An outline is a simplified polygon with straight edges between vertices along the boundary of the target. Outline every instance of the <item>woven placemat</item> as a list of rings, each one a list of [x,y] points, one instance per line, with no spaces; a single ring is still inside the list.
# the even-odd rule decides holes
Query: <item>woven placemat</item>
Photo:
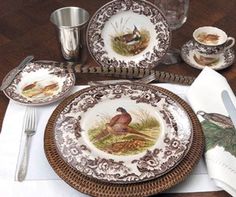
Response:
[[[57,151],[56,145],[54,139],[54,123],[57,117],[61,112],[79,93],[78,92],[70,96],[61,103],[54,111],[50,118],[46,127],[44,138],[44,147],[46,156],[50,164],[56,173],[66,182],[71,186],[77,190],[88,195],[105,197],[108,196],[112,197],[117,196],[146,196],[156,194],[168,189],[172,187],[185,179],[190,173],[194,167],[198,162],[202,156],[204,145],[204,137],[201,126],[195,114],[189,105],[182,99],[173,93],[165,89],[155,86],[156,90],[162,92],[178,102],[185,110],[187,112],[192,123],[193,133],[193,137],[192,144],[187,154],[179,164],[175,168],[164,175],[158,178],[149,181],[137,183],[127,184],[115,184],[102,182],[95,179],[92,179],[82,174],[75,169],[69,166],[61,157]]]

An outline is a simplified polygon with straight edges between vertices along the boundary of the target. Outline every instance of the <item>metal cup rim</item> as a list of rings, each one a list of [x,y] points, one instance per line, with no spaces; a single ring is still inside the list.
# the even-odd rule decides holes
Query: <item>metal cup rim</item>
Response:
[[[50,16],[50,20],[57,28],[62,29],[68,29],[82,27],[89,21],[90,17],[90,15],[88,11],[80,7],[72,6],[69,6],[65,7],[59,8],[53,11]],[[67,25],[61,25],[59,26],[54,22],[53,17],[55,14],[56,13],[62,10],[66,10],[64,9],[72,9],[81,10],[85,12],[87,16],[87,20],[86,20],[82,23],[78,25],[71,26]]]

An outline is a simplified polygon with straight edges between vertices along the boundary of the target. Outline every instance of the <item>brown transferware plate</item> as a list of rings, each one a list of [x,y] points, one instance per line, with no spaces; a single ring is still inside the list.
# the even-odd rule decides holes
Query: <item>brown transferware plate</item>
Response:
[[[75,81],[75,77],[73,73],[67,71],[63,68],[59,67],[59,63],[55,62],[46,63],[38,61],[40,62],[34,62],[27,64],[23,70],[18,74],[12,82],[9,87],[4,90],[5,95],[12,100],[20,104],[33,106],[44,105],[57,101],[65,97],[70,91],[74,87]]]
[[[54,124],[54,136],[57,149],[63,160],[83,174],[89,177],[108,182],[119,183],[129,183],[145,181],[156,178],[166,173],[175,167],[187,153],[191,145],[192,139],[192,125],[188,114],[178,102],[163,92],[158,90],[152,86],[143,86],[143,84],[121,83],[122,84],[106,85],[84,89],[76,93],[77,97],[70,101],[59,114]]]
[[[161,11],[154,5],[148,1],[140,0],[117,0],[109,2],[100,8],[92,17],[88,25],[87,32],[87,45],[91,55],[100,65],[105,66],[121,67],[126,68],[130,67],[145,68],[153,67],[165,54],[170,44],[171,36],[167,21]]]

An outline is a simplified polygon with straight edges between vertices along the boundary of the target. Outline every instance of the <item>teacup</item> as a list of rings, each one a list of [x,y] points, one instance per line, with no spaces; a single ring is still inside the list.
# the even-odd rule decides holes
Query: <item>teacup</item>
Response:
[[[205,26],[197,29],[193,32],[193,37],[195,41],[195,46],[196,52],[200,55],[204,57],[216,57],[225,52],[225,50],[226,50],[232,47],[235,43],[235,39],[232,37],[228,37],[226,33],[222,30],[216,27],[209,26]]]

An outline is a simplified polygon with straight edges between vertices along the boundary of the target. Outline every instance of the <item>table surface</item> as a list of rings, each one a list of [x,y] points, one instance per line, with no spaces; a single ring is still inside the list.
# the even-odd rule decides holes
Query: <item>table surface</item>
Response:
[[[33,54],[37,60],[47,60],[64,61],[62,57],[55,28],[50,22],[49,17],[52,11],[58,8],[68,6],[76,6],[84,8],[92,15],[98,8],[109,0],[49,0],[45,1],[41,0],[7,0],[9,1],[0,0],[0,73],[0,82],[10,70],[19,64],[22,59],[29,54]],[[228,35],[236,38],[235,22],[236,16],[236,0],[230,0],[225,1],[219,0],[197,0],[199,1],[190,0],[190,4],[187,21],[180,29],[173,31],[172,42],[172,46],[176,48],[181,48],[181,46],[192,38],[192,32],[197,28],[201,26],[216,26],[226,31]],[[192,76],[196,77],[201,71],[187,65],[183,62],[175,65],[159,65],[154,69],[161,71],[166,71],[178,74]],[[199,196],[204,197],[227,197],[231,195],[223,192],[209,192],[199,193],[177,194],[163,194],[160,196],[172,196],[195,197]],[[234,92],[236,92],[236,62],[233,65],[219,72],[226,77]],[[85,84],[91,80],[101,80],[111,78],[111,77],[100,76],[89,74],[77,74],[77,84]],[[0,91],[0,127],[1,127],[4,116],[9,100]],[[92,66],[97,65],[89,55],[87,63]]]

